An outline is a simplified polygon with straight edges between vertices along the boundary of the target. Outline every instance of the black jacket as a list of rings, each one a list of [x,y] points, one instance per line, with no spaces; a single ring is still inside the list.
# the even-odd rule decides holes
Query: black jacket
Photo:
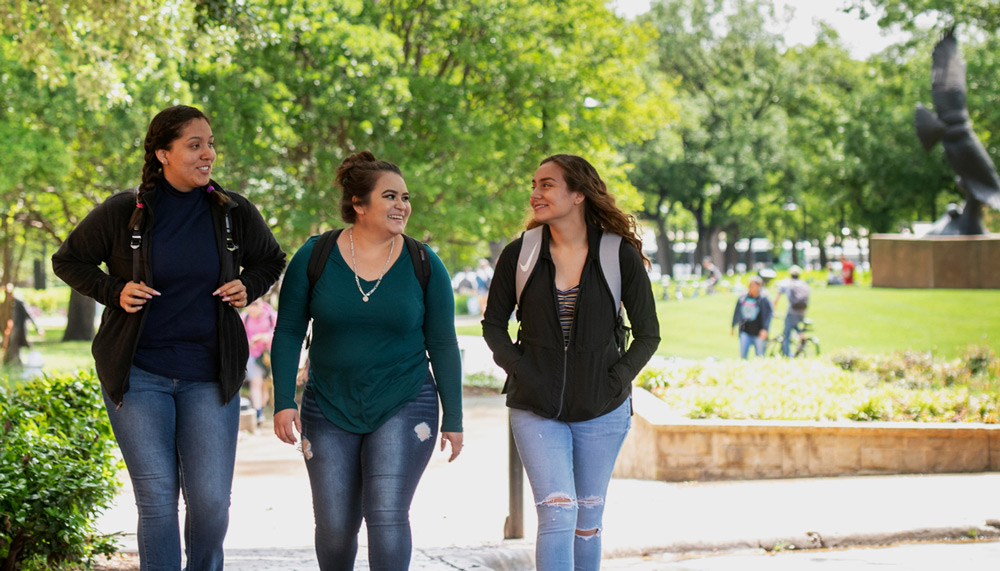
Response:
[[[78,292],[94,299],[105,306],[100,326],[92,345],[98,377],[113,402],[120,406],[129,387],[129,373],[147,312],[128,313],[121,308],[119,296],[126,283],[133,279],[133,251],[130,246],[131,232],[128,223],[135,206],[135,190],[128,190],[113,195],[89,213],[70,234],[52,258],[54,273]],[[278,278],[285,265],[285,255],[255,206],[244,197],[224,190],[213,181],[215,192],[225,192],[231,200],[221,206],[212,205],[213,222],[220,262],[219,286],[238,278],[247,288],[248,304],[265,293]],[[217,302],[216,320],[219,339],[219,372],[222,403],[226,403],[237,394],[243,382],[248,355],[248,341],[238,311],[220,298]],[[145,195],[145,218],[140,251],[142,281],[154,288],[149,257],[155,189]],[[224,214],[229,211],[233,240],[238,247],[230,253],[226,247]],[[106,263],[107,273],[99,266]]]
[[[654,353],[660,341],[659,326],[649,279],[638,251],[626,241],[622,241],[619,253],[622,281],[622,298],[632,329],[633,341],[624,356],[619,354],[614,334],[617,312],[600,267],[599,253],[601,230],[588,228],[589,252],[583,268],[568,348],[564,343],[555,288],[555,268],[549,249],[550,233],[547,227],[543,231],[539,259],[522,292],[520,340],[513,343],[508,332],[509,317],[515,306],[515,275],[522,239],[513,240],[501,253],[491,285],[485,314],[482,322],[485,340],[493,352],[495,362],[507,372],[507,406],[527,410],[544,417],[573,422],[592,419],[614,410],[629,396],[633,379]]]

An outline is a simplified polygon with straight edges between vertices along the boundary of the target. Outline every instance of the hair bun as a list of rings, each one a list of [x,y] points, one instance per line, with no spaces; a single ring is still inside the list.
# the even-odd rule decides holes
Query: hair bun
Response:
[[[337,170],[336,174],[335,183],[342,185],[342,181],[350,170],[359,165],[367,163],[376,163],[377,159],[372,152],[365,150],[351,155],[341,163]]]

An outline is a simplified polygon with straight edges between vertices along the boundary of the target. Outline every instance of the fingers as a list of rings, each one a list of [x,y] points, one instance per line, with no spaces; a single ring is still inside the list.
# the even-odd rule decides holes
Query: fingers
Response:
[[[247,305],[247,301],[248,297],[245,285],[238,279],[229,282],[218,288],[212,295],[221,296],[221,300],[228,303],[235,308],[241,308]]]
[[[132,313],[139,312],[148,300],[155,296],[159,296],[161,293],[148,286],[143,282],[128,282],[123,288],[120,294],[119,305],[127,312]]]
[[[444,451],[446,441],[451,442],[452,453],[447,462],[451,462],[459,456],[463,447],[463,433],[457,432],[442,432],[441,441],[441,450]]]
[[[275,414],[273,419],[275,435],[283,442],[294,445],[297,441],[293,428],[301,435],[301,421],[297,410],[293,409],[286,409]]]

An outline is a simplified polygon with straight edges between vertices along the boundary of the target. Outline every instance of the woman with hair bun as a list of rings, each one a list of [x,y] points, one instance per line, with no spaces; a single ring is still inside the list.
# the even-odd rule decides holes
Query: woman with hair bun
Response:
[[[631,382],[657,349],[660,338],[655,305],[634,218],[619,209],[594,167],[580,156],[556,155],[544,159],[534,174],[529,202],[534,215],[525,234],[504,248],[497,263],[482,324],[484,335],[497,363],[508,373],[505,388],[512,432],[531,485],[538,515],[536,566],[541,571],[596,570],[600,567],[602,519],[605,496],[619,450],[629,429]],[[621,238],[608,257],[616,259],[620,282],[604,272],[601,250],[607,235]],[[617,286],[635,338],[625,351],[613,289]],[[516,343],[509,335],[508,320],[516,305],[521,326]],[[521,251],[529,233],[536,237],[540,235],[521,262]]]
[[[144,141],[145,157],[140,186],[114,195],[98,206],[73,230],[52,258],[54,272],[74,289],[106,306],[92,349],[109,418],[133,485],[139,514],[138,543],[141,570],[176,570],[182,567],[177,495],[183,491],[186,508],[184,552],[188,571],[222,571],[223,543],[227,529],[240,411],[239,389],[242,385],[249,352],[244,325],[237,310],[266,293],[285,267],[285,256],[257,209],[246,198],[227,190],[210,177],[216,154],[210,120],[195,107],[175,106],[163,110],[152,119]]]
[[[315,548],[321,570],[353,570],[362,519],[367,526],[369,564],[373,570],[407,570],[412,550],[409,510],[415,489],[439,439],[441,450],[451,443],[450,462],[462,449],[461,363],[454,325],[454,298],[447,269],[432,250],[403,234],[411,211],[410,195],[399,167],[366,151],[349,156],[338,168],[336,182],[343,192],[340,208],[347,229],[308,239],[291,260],[279,296],[279,313],[272,344],[272,369],[275,391],[274,433],[284,442],[295,445],[298,431],[312,490],[315,519]],[[308,377],[300,412],[294,400],[299,356],[310,319],[312,324]],[[425,266],[429,275],[423,284],[416,272]],[[438,398],[444,413],[438,438]],[[311,286],[310,266],[320,271]]]

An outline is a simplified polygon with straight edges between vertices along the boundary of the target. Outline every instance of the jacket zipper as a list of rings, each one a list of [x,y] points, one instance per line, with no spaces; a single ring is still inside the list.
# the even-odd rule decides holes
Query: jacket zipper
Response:
[[[580,284],[578,286],[577,299],[573,309],[573,317],[568,341],[564,343],[564,349],[562,373],[562,383],[559,401],[559,406],[556,417],[561,416],[564,406],[564,402],[567,383],[568,353],[568,349],[575,339],[575,333],[580,303],[580,297],[583,290],[582,286],[583,278],[590,263],[590,256],[588,252],[588,256],[581,272]],[[553,294],[555,298],[555,303],[557,318],[557,325],[559,325],[558,320],[559,306],[558,295],[553,281]]]

